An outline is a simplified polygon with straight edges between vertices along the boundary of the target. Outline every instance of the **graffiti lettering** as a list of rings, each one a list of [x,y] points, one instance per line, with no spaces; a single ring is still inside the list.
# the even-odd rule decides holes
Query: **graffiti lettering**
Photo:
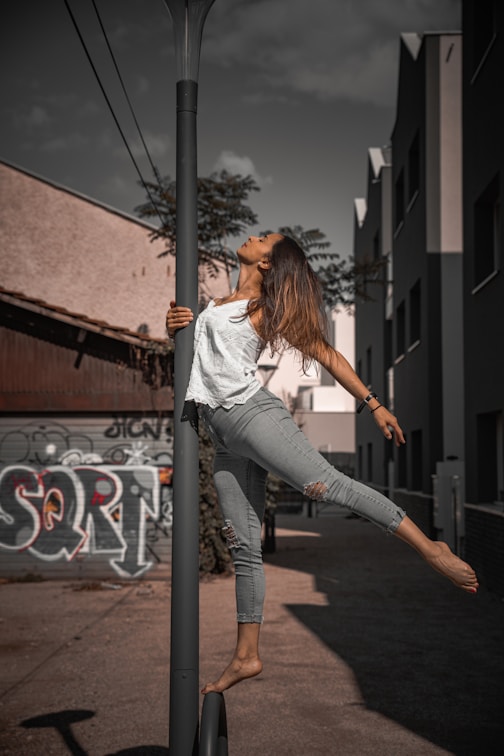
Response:
[[[119,438],[130,439],[147,438],[151,438],[155,440],[160,440],[163,428],[163,424],[166,424],[166,419],[160,417],[149,420],[121,415],[113,415],[113,420],[110,426],[108,426],[104,432],[105,437],[114,439]],[[166,438],[168,439],[169,433],[169,428],[167,424],[165,427]]]
[[[79,551],[87,539],[87,535],[81,528],[84,501],[80,481],[76,479],[71,469],[61,466],[46,469],[39,473],[34,473],[39,483],[39,489],[36,493],[26,492],[24,497],[34,508],[38,514],[39,528],[29,546],[30,552],[41,559],[49,561],[65,558],[70,561]]]
[[[33,465],[37,467],[47,467],[56,465],[57,461],[64,465],[89,464],[96,465],[104,462],[109,465],[124,464],[144,464],[155,459],[157,464],[167,464],[166,460],[158,460],[159,454],[170,457],[173,441],[171,419],[165,415],[146,418],[140,416],[112,415],[113,420],[107,424],[97,423],[96,427],[88,426],[80,427],[77,421],[70,427],[54,421],[33,421],[0,434],[0,468],[5,465]],[[130,453],[136,446],[141,447],[144,453],[142,457],[136,456],[133,460]],[[109,445],[108,439],[115,439],[116,443]],[[86,428],[90,431],[87,433],[81,432]],[[150,454],[144,454],[148,448]],[[152,442],[145,445],[144,441]]]
[[[83,518],[84,527],[89,536],[90,543],[88,547],[91,552],[100,554],[115,553],[124,548],[124,542],[121,538],[118,526],[118,517],[121,495],[123,490],[120,477],[109,468],[102,467],[98,468],[89,466],[77,466],[72,469],[78,477],[83,487],[85,507]]]
[[[148,523],[160,518],[160,485],[158,468],[149,465],[103,466],[84,465],[73,467],[58,465],[40,471],[28,466],[16,465],[4,468],[0,473],[0,548],[20,552],[27,551],[41,560],[50,561],[64,558],[69,562],[78,554],[104,554],[110,556],[109,563],[118,574],[125,577],[138,577],[152,567],[152,562],[146,560],[146,534]]]
[[[0,464],[31,463],[38,465],[49,465],[55,461],[51,454],[51,449],[58,449],[59,455],[62,451],[75,447],[81,448],[82,453],[90,453],[93,447],[92,440],[84,434],[77,432],[72,432],[64,426],[58,423],[52,423],[48,425],[41,424],[36,427],[32,422],[20,428],[6,433],[0,437]]]
[[[31,494],[42,496],[42,487],[39,483],[38,475],[30,467],[20,467],[10,468],[11,474],[7,476],[1,473],[0,480],[0,544],[4,549],[15,550],[22,550],[28,547],[38,534],[40,527],[40,519],[36,509],[27,497]]]

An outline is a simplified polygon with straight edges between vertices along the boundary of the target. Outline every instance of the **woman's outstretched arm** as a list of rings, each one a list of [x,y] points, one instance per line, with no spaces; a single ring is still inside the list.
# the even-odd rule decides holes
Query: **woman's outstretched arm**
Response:
[[[368,388],[361,380],[345,357],[328,344],[324,343],[315,348],[311,356],[319,362],[357,401],[362,402],[370,393]],[[382,405],[379,399],[373,398],[367,402],[367,409],[371,412],[376,423],[386,438],[390,439],[394,438],[395,443],[398,447],[405,442],[404,434],[396,418],[386,407]]]

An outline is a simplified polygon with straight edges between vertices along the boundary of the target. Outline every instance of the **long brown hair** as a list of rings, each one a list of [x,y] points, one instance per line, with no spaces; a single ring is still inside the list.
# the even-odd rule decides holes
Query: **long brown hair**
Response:
[[[260,297],[249,302],[247,315],[260,312],[259,334],[265,343],[269,344],[272,354],[284,348],[295,347],[301,354],[303,371],[306,372],[313,360],[321,358],[328,347],[326,339],[327,331],[327,318],[324,306],[320,282],[312,269],[304,252],[294,239],[285,236],[274,244],[269,258],[270,266],[264,270]]]

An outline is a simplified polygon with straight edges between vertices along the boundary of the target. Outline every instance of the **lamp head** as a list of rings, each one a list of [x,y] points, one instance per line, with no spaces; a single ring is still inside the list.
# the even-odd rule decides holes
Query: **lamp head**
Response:
[[[199,62],[203,27],[209,10],[215,0],[165,0],[173,22],[175,43],[175,51],[177,70],[177,81],[186,80],[198,82]]]

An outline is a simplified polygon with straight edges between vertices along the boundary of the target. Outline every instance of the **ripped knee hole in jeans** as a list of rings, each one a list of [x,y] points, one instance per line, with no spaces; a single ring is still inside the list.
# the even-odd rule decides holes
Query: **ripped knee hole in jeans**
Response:
[[[328,490],[327,485],[319,481],[317,482],[311,482],[305,485],[303,491],[304,495],[313,500],[318,501],[323,501],[326,499]]]
[[[236,533],[232,524],[231,520],[225,518],[225,524],[223,528],[222,527],[222,532],[226,540],[226,543],[229,549],[239,548],[240,544]]]

